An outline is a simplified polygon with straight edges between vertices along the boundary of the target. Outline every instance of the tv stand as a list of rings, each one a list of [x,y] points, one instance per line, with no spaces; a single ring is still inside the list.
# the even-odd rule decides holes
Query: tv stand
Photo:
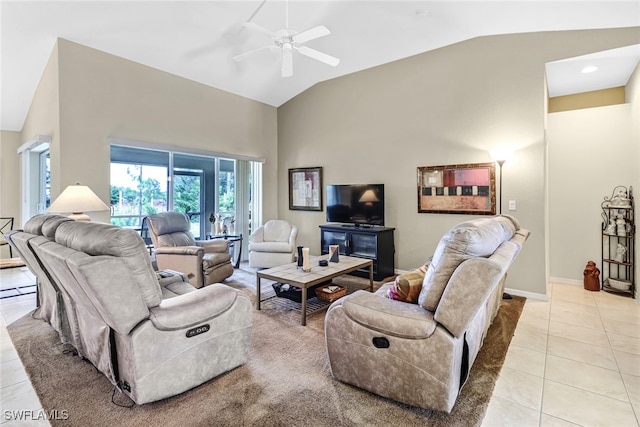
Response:
[[[320,226],[321,232],[321,254],[329,254],[329,245],[339,245],[341,255],[345,255],[373,260],[374,280],[379,281],[391,276],[395,273],[394,254],[395,256],[394,233],[395,228],[371,226],[364,227],[353,224],[329,224]],[[368,269],[358,270],[350,274],[367,277],[369,273]]]
[[[352,223],[350,224],[341,224],[337,226],[348,228],[365,229],[371,229],[376,227],[376,225],[372,224],[366,224]]]

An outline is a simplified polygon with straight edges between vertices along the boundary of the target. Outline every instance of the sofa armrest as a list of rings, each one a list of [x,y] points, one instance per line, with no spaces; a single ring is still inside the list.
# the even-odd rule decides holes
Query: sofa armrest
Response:
[[[204,252],[203,248],[196,246],[179,246],[175,247],[160,247],[155,249],[155,254],[179,255],[198,255],[199,252]]]
[[[238,296],[238,291],[228,286],[220,284],[214,284],[188,293],[164,300],[157,306],[149,310],[150,314],[149,318],[157,329],[169,331],[183,329],[199,325],[212,319],[220,315],[232,307]]]
[[[217,240],[212,240],[196,241],[196,244],[203,249],[205,253],[225,253],[229,251],[229,241],[222,239],[215,239]]]
[[[180,282],[188,282],[188,277],[184,273],[168,269],[163,269],[165,270],[156,271],[156,276],[161,287],[165,287],[173,283]]]
[[[461,337],[477,314],[480,307],[484,305],[491,292],[500,281],[506,270],[498,263],[486,258],[473,258],[463,262],[452,274],[436,310],[434,314],[434,319],[445,327],[455,337]]]
[[[336,301],[335,305],[341,304],[346,315],[355,322],[367,328],[389,335],[403,338],[422,339],[429,337],[434,331],[436,326],[432,313],[417,305],[389,299],[360,289],[353,294]]]

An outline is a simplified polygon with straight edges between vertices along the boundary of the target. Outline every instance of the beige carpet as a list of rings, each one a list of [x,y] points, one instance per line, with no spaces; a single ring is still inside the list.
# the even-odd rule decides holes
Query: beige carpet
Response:
[[[504,301],[451,415],[410,407],[360,390],[332,379],[328,365],[323,334],[324,308],[308,316],[307,327],[301,327],[299,312],[290,310],[287,304],[272,301],[264,304],[262,311],[255,311],[251,349],[248,363],[178,396],[146,405],[123,408],[112,403],[112,385],[92,365],[64,351],[69,347],[58,343],[57,334],[44,322],[32,319],[28,314],[7,328],[45,410],[67,411],[69,418],[63,421],[52,421],[52,425],[81,426],[280,426],[480,426],[525,299],[516,298]],[[253,295],[254,274],[237,270],[226,283]],[[349,286],[350,291],[367,285],[363,279],[346,276],[338,283]],[[116,393],[116,401],[124,404],[131,403],[126,397]]]

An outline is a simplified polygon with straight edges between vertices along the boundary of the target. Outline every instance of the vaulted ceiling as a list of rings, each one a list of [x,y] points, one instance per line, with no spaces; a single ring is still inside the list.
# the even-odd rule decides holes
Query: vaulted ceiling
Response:
[[[317,83],[475,37],[486,35],[542,31],[629,27],[640,26],[640,2],[636,1],[371,1],[302,0],[234,1],[48,1],[38,2],[1,0],[0,5],[0,94],[1,100],[0,129],[19,131],[22,127],[32,98],[57,38],[62,38],[277,107]],[[613,54],[627,58],[603,66],[588,85],[573,90],[583,91],[624,85],[640,56],[640,47],[636,46]],[[293,76],[282,77],[281,66],[282,48],[276,47],[271,32],[288,28],[289,32],[278,33],[285,38],[323,24],[331,33],[293,46]],[[558,93],[565,94],[568,82],[576,82],[575,65],[556,64],[549,79]],[[341,60],[337,66],[328,65],[315,59],[319,51]],[[254,49],[259,49],[236,60],[232,57]]]

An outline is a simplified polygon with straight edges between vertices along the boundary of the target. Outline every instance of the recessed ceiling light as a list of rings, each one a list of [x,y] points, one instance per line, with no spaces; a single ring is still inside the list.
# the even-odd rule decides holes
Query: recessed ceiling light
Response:
[[[429,11],[425,9],[419,9],[415,11],[416,15],[421,16],[425,16],[429,15]]]
[[[585,74],[592,73],[598,70],[598,67],[593,65],[592,65],[584,67],[581,71],[581,73]]]

